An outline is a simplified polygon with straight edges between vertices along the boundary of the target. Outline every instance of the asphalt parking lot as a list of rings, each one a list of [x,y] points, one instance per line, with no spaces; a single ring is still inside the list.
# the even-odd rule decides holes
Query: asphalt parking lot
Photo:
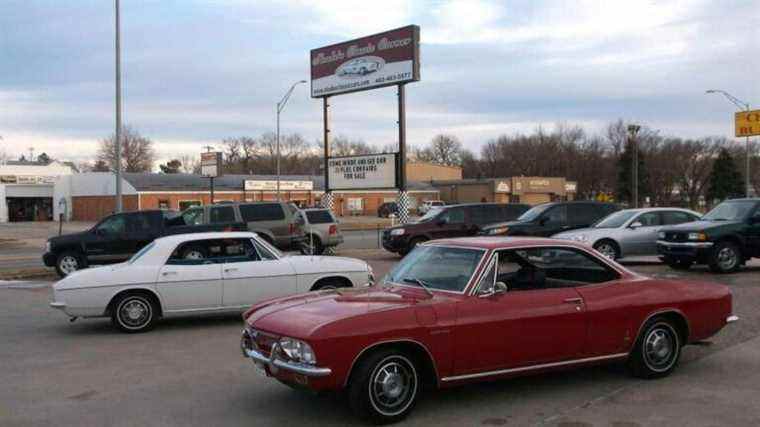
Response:
[[[133,335],[118,333],[106,319],[83,320],[70,324],[62,314],[49,308],[50,282],[7,282],[0,284],[0,383],[0,426],[54,425],[117,426],[170,425],[252,425],[261,426],[304,425],[354,425],[358,423],[341,399],[298,392],[258,375],[249,362],[241,357],[238,344],[241,321],[239,315],[208,315],[165,319],[150,333]],[[729,284],[734,295],[734,311],[742,319],[717,335],[710,346],[686,347],[679,369],[670,377],[653,382],[629,378],[621,367],[600,367],[476,385],[428,393],[403,425],[441,425],[445,426],[504,425],[608,426],[625,427],[652,425],[760,425],[760,375],[756,366],[760,349],[760,263],[756,261],[738,274],[718,276],[698,267],[682,274],[655,263],[636,263],[629,267],[644,274],[686,277]],[[369,261],[381,277],[399,258],[384,252],[367,250],[352,253]]]

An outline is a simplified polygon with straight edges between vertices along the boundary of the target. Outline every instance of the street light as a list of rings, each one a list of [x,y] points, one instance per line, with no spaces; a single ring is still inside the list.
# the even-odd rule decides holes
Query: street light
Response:
[[[751,155],[750,150],[750,139],[748,135],[746,138],[746,148],[745,171],[745,197],[749,199],[751,190],[750,173],[750,159]],[[741,109],[743,109],[748,112],[750,111],[750,104],[743,101],[733,96],[724,90],[715,89],[711,89],[706,91],[707,94],[721,94],[732,103]]]
[[[630,135],[631,146],[632,150],[632,188],[631,193],[633,204],[633,208],[638,208],[638,203],[639,199],[638,192],[639,169],[638,152],[638,142],[636,137],[641,127],[635,124],[630,124],[627,128]]]
[[[295,87],[299,84],[307,83],[306,80],[301,80],[292,84],[290,88],[283,97],[277,104],[276,111],[276,170],[276,184],[277,200],[280,201],[280,176],[281,172],[280,163],[280,113],[284,108]]]
[[[120,39],[120,4],[119,0],[114,0],[115,14],[115,106],[115,118],[116,122],[115,135],[115,174],[116,178],[115,189],[116,198],[115,203],[115,210],[117,213],[122,211],[122,195],[121,172],[121,132],[122,128],[121,119],[121,62]]]

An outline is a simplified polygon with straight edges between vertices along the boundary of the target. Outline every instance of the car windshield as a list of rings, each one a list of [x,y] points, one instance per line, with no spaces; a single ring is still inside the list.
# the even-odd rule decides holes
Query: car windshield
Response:
[[[604,218],[598,222],[592,227],[596,228],[616,228],[620,227],[638,212],[631,210],[624,210],[612,214]]]
[[[146,253],[150,251],[155,245],[155,242],[151,242],[136,253],[129,259],[128,264],[132,264],[140,258]]]
[[[711,221],[735,221],[744,219],[748,214],[754,205],[754,202],[749,200],[745,201],[730,201],[721,203],[701,218],[702,220]]]
[[[483,256],[485,251],[479,249],[459,248],[432,245],[430,246],[419,246],[400,261],[392,271],[385,276],[383,283],[390,283],[417,286],[421,283],[429,290],[438,290],[462,292],[465,288]]]
[[[547,204],[536,206],[523,213],[517,220],[524,221],[531,221],[535,219],[553,205]]]
[[[430,208],[423,216],[418,219],[418,222],[422,222],[429,221],[436,217],[443,209],[440,207],[435,206]]]

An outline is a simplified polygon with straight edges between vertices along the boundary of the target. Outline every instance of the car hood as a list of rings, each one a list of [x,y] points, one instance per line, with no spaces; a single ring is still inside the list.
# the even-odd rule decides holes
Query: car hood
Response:
[[[741,224],[741,221],[696,221],[665,227],[660,231],[676,231],[680,232],[689,231],[704,231],[715,230],[726,227],[733,227]]]
[[[297,274],[310,274],[330,272],[364,272],[369,271],[368,264],[364,261],[357,259],[344,257],[326,256],[301,256],[295,255],[284,258],[291,264]]]
[[[120,263],[106,266],[82,269],[70,274],[53,285],[54,289],[58,291],[74,289],[101,287],[120,285],[154,284],[158,273],[159,267],[153,266],[147,266],[131,265],[127,263]]]
[[[444,299],[448,297],[436,295],[432,298],[423,291],[398,287],[383,287],[379,285],[366,288],[343,288],[335,290],[307,293],[268,301],[254,306],[244,314],[247,324],[253,328],[281,336],[305,339],[313,336],[316,330],[330,323],[357,317],[380,311],[404,309],[422,303],[434,303],[436,299]],[[393,325],[383,325],[389,327]]]
[[[53,247],[60,245],[64,245],[72,243],[77,243],[81,242],[84,237],[90,232],[88,231],[83,231],[74,233],[57,236],[51,237],[48,240]]]

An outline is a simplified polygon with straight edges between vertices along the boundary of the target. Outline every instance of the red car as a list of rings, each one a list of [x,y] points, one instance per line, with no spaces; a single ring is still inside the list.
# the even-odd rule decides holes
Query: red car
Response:
[[[245,328],[241,342],[242,352],[269,376],[287,384],[317,391],[346,391],[351,408],[362,417],[380,423],[399,421],[410,412],[423,388],[446,387],[467,382],[543,372],[556,369],[611,362],[627,362],[633,376],[651,378],[666,376],[676,367],[683,345],[705,340],[738,318],[732,314],[732,296],[726,285],[649,278],[630,271],[580,243],[547,239],[475,237],[434,241],[421,245],[402,260],[382,281],[368,288],[348,290],[341,289],[282,298],[256,305],[244,314]]]

